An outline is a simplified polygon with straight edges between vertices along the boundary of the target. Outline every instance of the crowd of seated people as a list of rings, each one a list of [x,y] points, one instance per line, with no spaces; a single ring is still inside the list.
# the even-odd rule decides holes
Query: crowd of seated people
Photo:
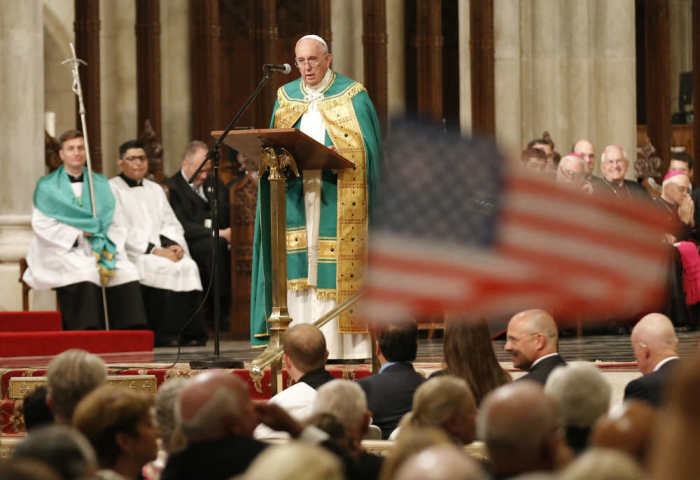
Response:
[[[387,375],[387,368],[369,382],[335,379],[322,382],[309,397],[305,415],[300,415],[297,403],[252,400],[248,385],[232,372],[212,370],[189,378],[167,379],[155,396],[105,384],[105,365],[98,357],[77,349],[56,356],[49,367],[45,406],[52,412],[53,420],[44,415],[41,426],[34,426],[13,454],[11,463],[0,463],[0,474],[38,462],[36,478],[163,479],[255,479],[268,478],[409,480],[414,479],[493,479],[524,478],[577,479],[700,478],[700,465],[690,448],[699,446],[697,404],[700,353],[689,359],[679,359],[677,338],[670,318],[657,312],[639,318],[629,338],[641,375],[627,384],[623,403],[611,405],[611,384],[598,367],[588,362],[565,362],[558,352],[558,330],[553,316],[542,309],[529,309],[514,315],[508,325],[505,351],[511,354],[517,372],[513,381],[494,360],[492,339],[482,333],[485,323],[456,316],[449,319],[445,355],[447,370],[415,384],[410,393],[393,387],[371,400],[377,379]],[[403,374],[414,371],[415,323],[391,324],[378,333],[384,365],[403,363]],[[366,451],[371,426],[381,419],[384,425],[403,409],[384,456]],[[316,327],[292,331],[283,344],[290,349],[287,365],[299,365],[297,338],[316,338]],[[325,350],[319,341],[308,353],[319,362],[309,364],[295,377],[300,384],[309,371],[323,373]],[[261,423],[287,437],[267,442],[256,439],[254,433]],[[37,400],[30,409],[28,416],[38,417]],[[473,346],[471,354],[462,348],[468,344]]]
[[[612,144],[603,147],[598,164],[600,175],[595,175],[596,159],[595,146],[588,139],[581,139],[575,142],[570,153],[558,156],[550,137],[545,136],[541,139],[532,140],[521,153],[520,166],[536,175],[548,176],[561,185],[590,195],[603,196],[626,202],[639,201],[640,208],[655,208],[665,216],[669,226],[662,239],[668,246],[668,303],[663,310],[673,321],[675,325],[695,329],[700,325],[700,255],[697,248],[700,243],[700,213],[695,208],[700,191],[692,189],[693,169],[693,159],[687,152],[674,149],[670,152],[668,169],[660,171],[660,158],[643,158],[639,165],[634,164],[639,177],[636,181],[628,178],[631,162],[627,153],[620,145]]]
[[[22,278],[33,289],[55,289],[64,330],[97,329],[133,329],[148,328],[153,330],[155,346],[205,345],[207,337],[207,328],[202,317],[202,292],[211,278],[212,224],[211,212],[212,192],[211,164],[207,164],[190,185],[187,181],[205,157],[207,145],[199,141],[190,142],[183,156],[182,169],[168,180],[169,197],[160,185],[148,179],[149,161],[144,144],[136,140],[125,141],[114,155],[120,173],[108,181],[99,173],[93,172],[91,186],[87,169],[84,136],[79,130],[69,130],[58,138],[61,165],[54,171],[39,179],[33,198],[32,226],[34,234],[26,260],[28,267]],[[227,188],[219,185],[220,244],[217,264],[222,269],[219,288],[222,325],[226,330],[230,299],[230,272],[227,252],[230,239]]]

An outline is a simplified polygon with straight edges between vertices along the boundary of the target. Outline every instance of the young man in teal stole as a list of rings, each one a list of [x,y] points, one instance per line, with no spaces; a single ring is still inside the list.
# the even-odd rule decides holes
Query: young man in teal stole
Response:
[[[339,171],[304,171],[303,178],[289,178],[286,185],[287,259],[288,308],[294,323],[309,323],[360,291],[366,258],[368,220],[378,181],[382,154],[380,126],[372,103],[365,89],[361,84],[330,70],[332,55],[328,53],[326,44],[320,37],[310,35],[298,40],[295,50],[297,66],[302,74],[300,78],[279,88],[271,123],[271,128],[297,128],[321,143],[335,148],[338,153],[354,163],[354,167]],[[269,185],[267,177],[260,178],[256,216],[251,293],[251,344],[262,345],[268,343],[269,333],[267,322],[271,308]],[[351,309],[323,327],[331,359],[353,359],[370,358],[371,352],[366,326],[359,322]]]

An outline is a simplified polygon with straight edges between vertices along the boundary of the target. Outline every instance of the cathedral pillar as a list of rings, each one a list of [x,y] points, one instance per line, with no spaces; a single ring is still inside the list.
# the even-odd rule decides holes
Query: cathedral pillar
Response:
[[[558,0],[494,0],[495,62],[495,94],[496,138],[509,148],[519,150],[530,140],[539,136],[548,129],[560,153],[567,153],[574,141],[580,138],[591,139],[599,155],[606,144],[616,143],[623,146],[632,161],[636,158],[635,17],[635,0],[604,1],[600,0],[582,0],[574,2],[562,2]],[[628,176],[634,176],[631,167]]]
[[[38,0],[0,0],[0,9],[3,13],[0,17],[0,70],[11,74],[3,75],[0,85],[3,93],[0,97],[0,138],[5,150],[0,160],[4,174],[0,188],[0,283],[4,286],[0,291],[0,309],[5,310],[21,309],[21,290],[19,282],[18,260],[26,255],[31,236],[30,218],[32,206],[32,194],[37,179],[44,173],[44,105],[43,40],[43,0]]]
[[[386,18],[387,38],[387,104],[388,116],[404,114],[406,107],[405,78],[405,43],[404,0],[386,0],[386,7],[387,11],[392,13]]]

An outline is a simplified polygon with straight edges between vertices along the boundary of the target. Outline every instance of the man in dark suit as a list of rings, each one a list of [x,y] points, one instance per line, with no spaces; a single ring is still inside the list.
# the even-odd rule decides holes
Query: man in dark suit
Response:
[[[417,351],[417,325],[413,323],[408,325],[392,325],[377,334],[377,353],[381,366],[378,374],[360,379],[358,382],[366,394],[368,407],[373,416],[373,423],[381,428],[383,439],[387,439],[405,413],[411,410],[414,392],[425,380],[423,376],[416,372],[412,364],[416,357]]]
[[[625,175],[629,166],[629,161],[623,148],[618,145],[607,145],[601,156],[600,168],[603,175],[599,182],[593,183],[595,193],[601,193],[615,196],[622,199],[626,199],[630,197],[649,199],[649,196],[645,189],[638,182],[625,179]]]
[[[679,362],[677,352],[678,341],[671,321],[667,316],[657,313],[653,313],[645,316],[635,325],[630,338],[639,369],[643,375],[627,384],[624,394],[624,400],[636,399],[648,402],[655,407],[661,405],[669,375]]]
[[[546,311],[538,309],[533,309],[518,313],[510,319],[507,329],[507,339],[504,350],[512,355],[513,367],[529,371],[523,376],[517,380],[533,380],[543,385],[545,384],[550,373],[557,367],[566,364],[565,360],[558,354],[558,329],[553,317]]]
[[[209,161],[190,185],[188,180],[205,158],[208,148],[204,142],[194,140],[188,145],[183,157],[180,171],[165,181],[169,191],[169,200],[175,214],[185,230],[185,237],[192,257],[198,265],[205,292],[211,276],[212,234],[212,222],[211,203],[213,199],[213,177],[209,177],[212,168]],[[220,269],[219,274],[219,299],[221,311],[221,330],[227,330],[229,324],[228,317],[231,295],[229,243],[231,239],[228,190],[220,180],[218,190],[218,223],[220,236],[217,253],[217,265]]]

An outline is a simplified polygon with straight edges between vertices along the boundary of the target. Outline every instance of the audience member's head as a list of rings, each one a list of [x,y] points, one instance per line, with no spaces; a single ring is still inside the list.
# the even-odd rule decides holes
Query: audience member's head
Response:
[[[73,129],[67,131],[60,135],[58,141],[60,145],[59,156],[66,171],[70,174],[74,176],[80,175],[86,160],[85,144],[82,132]]]
[[[648,465],[649,452],[652,442],[654,428],[656,424],[656,411],[649,403],[639,400],[627,400],[624,404],[612,409],[608,415],[604,416],[597,421],[590,436],[589,444],[593,447],[610,448],[619,450],[632,456],[642,465]]]
[[[449,373],[466,381],[478,405],[487,393],[497,387],[510,381],[510,375],[500,366],[494,351],[490,332],[485,321],[470,321],[458,318],[450,318],[446,323],[444,337],[444,355],[447,368]]]
[[[595,165],[595,150],[592,142],[586,139],[580,139],[573,145],[572,152],[578,154],[584,159],[585,163],[586,175],[591,175],[594,169]]]
[[[568,154],[562,158],[558,165],[556,176],[556,182],[578,188],[582,187],[586,179],[586,161],[578,154]]]
[[[257,456],[240,480],[296,480],[300,479],[309,480],[345,480],[343,467],[339,459],[327,450],[318,446],[293,441],[287,444],[270,447]]]
[[[357,383],[348,380],[334,379],[318,388],[316,397],[313,406],[313,415],[325,413],[334,415],[344,427],[347,436],[353,443],[354,449],[359,449],[360,443],[367,431],[372,416],[367,409],[367,403],[365,393]]]
[[[601,163],[600,165],[603,176],[608,182],[617,183],[623,182],[627,170],[629,166],[629,161],[623,148],[618,145],[607,145],[601,155]]]
[[[693,159],[688,153],[684,152],[672,152],[671,155],[668,170],[669,171],[677,170],[682,171],[692,179],[694,171],[693,170]]]
[[[163,449],[169,453],[183,446],[181,440],[185,440],[177,437],[178,430],[174,412],[176,400],[181,390],[185,387],[187,380],[181,377],[174,377],[164,382],[159,388],[155,397],[155,416],[156,422],[160,430],[160,435]]]
[[[222,438],[231,434],[250,437],[258,422],[257,416],[250,398],[249,392],[246,384],[236,376],[220,370],[214,370],[200,374],[189,380],[178,396],[175,405],[175,417],[189,443],[194,443]]]
[[[552,173],[556,170],[555,155],[555,146],[549,133],[550,132],[544,131],[541,138],[533,139],[527,144],[527,148],[533,148],[538,149],[544,152],[546,156],[546,163],[545,170]]]
[[[417,325],[411,322],[387,326],[386,328],[378,332],[376,336],[380,361],[383,359],[389,362],[414,361],[417,354],[417,346],[418,332]]]
[[[148,172],[148,157],[145,150],[144,144],[138,140],[130,140],[121,144],[119,148],[119,154],[118,165],[120,172],[128,178],[135,181],[141,181]]]
[[[12,459],[29,459],[41,461],[46,464],[64,480],[87,478],[97,470],[97,463],[94,451],[87,439],[79,432],[68,426],[55,424],[35,429],[18,445],[13,453]]]
[[[95,450],[101,468],[113,470],[127,478],[136,478],[144,465],[156,458],[158,449],[157,444],[158,430],[153,424],[151,408],[153,404],[153,396],[112,385],[103,385],[86,396],[80,403],[76,409],[73,420],[74,427],[86,436]]]
[[[206,156],[208,149],[207,144],[199,140],[193,140],[186,146],[181,163],[181,172],[189,179],[194,173]],[[192,183],[193,186],[197,187],[203,184],[211,172],[211,162],[208,162],[200,171]]]
[[[534,361],[544,356],[558,352],[558,329],[553,317],[546,311],[538,309],[533,309],[518,313],[510,319],[507,329],[507,340],[505,346],[505,351],[511,354],[514,367],[525,370],[529,369]]]
[[[71,423],[74,410],[82,398],[106,381],[106,371],[104,361],[97,356],[80,349],[70,349],[58,355],[49,363],[47,372],[48,388],[47,401],[54,414],[57,423]]]
[[[638,480],[644,478],[645,473],[635,460],[628,455],[616,450],[599,448],[593,448],[583,453],[563,470],[560,476],[560,480]]]
[[[525,148],[521,153],[521,162],[524,167],[530,170],[537,172],[542,172],[545,170],[547,162],[547,157],[544,151],[540,149],[532,148]]]
[[[430,379],[417,388],[413,400],[413,408],[401,422],[401,428],[414,427],[434,427],[443,429],[456,443],[463,444],[471,443],[475,438],[475,427],[476,405],[473,396],[464,380],[450,375],[445,375]]]
[[[42,385],[38,387],[24,397],[22,403],[22,409],[26,430],[28,431],[40,426],[54,423],[54,418],[53,413],[47,404],[46,400],[48,391],[47,387]]]
[[[282,340],[284,351],[284,361],[288,371],[294,380],[297,381],[306,373],[324,368],[328,354],[326,347],[325,337],[318,327],[311,324],[299,324],[289,328],[284,334]]]
[[[478,480],[487,478],[485,473],[476,461],[472,459],[462,450],[450,445],[441,445],[426,449],[409,458],[398,470],[395,479],[400,480],[422,480],[428,478],[435,480]]]
[[[348,436],[344,426],[338,418],[334,414],[328,413],[318,413],[309,417],[306,423],[308,425],[312,425],[318,428],[328,434],[330,438],[335,444],[348,451],[352,451],[355,447],[356,441]]]
[[[432,428],[425,428],[415,427],[401,432],[396,441],[393,448],[383,464],[380,475],[380,480],[394,480],[396,472],[409,458],[418,453],[433,446],[442,445],[450,445],[451,441],[442,429]]]
[[[688,176],[685,172],[678,170],[669,170],[662,183],[662,193],[661,198],[671,205],[679,206],[689,194],[691,184]]]
[[[498,388],[487,395],[480,407],[477,417],[477,437],[486,443],[493,469],[493,474],[497,476],[505,476],[536,471],[552,471],[555,467],[558,455],[559,443],[557,432],[556,403],[547,396],[541,386],[534,382],[514,382]]]
[[[639,370],[644,374],[652,372],[658,363],[666,358],[677,355],[678,340],[675,333],[671,320],[665,315],[658,313],[651,313],[639,320],[633,329],[630,338]]]
[[[606,414],[609,408],[611,395],[611,386],[597,367],[587,362],[572,362],[565,366],[556,368],[548,377],[545,387],[545,392],[557,401],[560,425],[565,428],[567,444],[576,452],[580,452],[586,448],[589,435],[594,424],[600,417]]]
[[[56,473],[45,463],[41,461],[30,459],[12,459],[12,462],[4,461],[0,460],[0,480],[62,480],[62,478]]]

